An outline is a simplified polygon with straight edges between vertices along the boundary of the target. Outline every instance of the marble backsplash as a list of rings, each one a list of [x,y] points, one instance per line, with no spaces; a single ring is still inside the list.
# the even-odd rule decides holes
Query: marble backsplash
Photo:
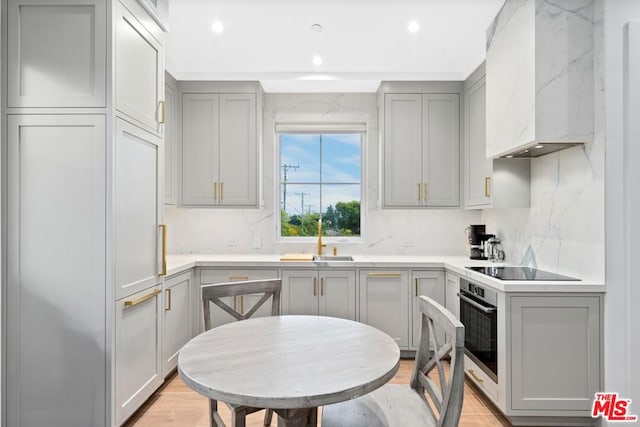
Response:
[[[169,225],[168,244],[170,253],[261,253],[316,252],[316,240],[312,238],[302,242],[286,242],[276,237],[277,213],[274,209],[277,204],[275,190],[278,169],[276,156],[275,123],[314,122],[334,123],[346,122],[366,124],[364,171],[364,215],[362,239],[352,242],[338,242],[328,239],[329,249],[337,245],[339,253],[352,254],[463,255],[467,252],[464,230],[468,225],[480,221],[480,212],[457,209],[427,210],[405,209],[380,209],[377,202],[379,181],[378,118],[376,94],[277,94],[269,93],[265,95],[263,150],[263,177],[264,183],[263,208],[250,210],[226,209],[194,209],[167,207],[165,211],[165,222]]]

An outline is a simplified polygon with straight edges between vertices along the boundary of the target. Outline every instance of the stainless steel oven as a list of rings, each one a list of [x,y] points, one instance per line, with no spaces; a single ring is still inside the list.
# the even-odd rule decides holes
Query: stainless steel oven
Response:
[[[497,383],[498,379],[497,338],[497,317],[498,313],[496,292],[486,287],[464,279],[460,279],[460,320],[465,327],[465,354],[472,360],[492,379]]]

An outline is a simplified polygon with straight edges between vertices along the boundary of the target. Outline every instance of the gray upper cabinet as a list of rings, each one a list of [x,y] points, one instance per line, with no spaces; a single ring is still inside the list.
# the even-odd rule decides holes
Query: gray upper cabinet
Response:
[[[53,0],[44,2],[31,0],[12,0],[7,3],[8,27],[7,47],[8,65],[7,106],[20,108],[33,107],[106,107],[106,102],[107,17],[106,2],[98,0]],[[55,6],[56,13],[50,13]]]
[[[117,6],[115,48],[116,65],[115,69],[116,91],[116,108],[118,112],[124,115],[138,126],[156,134],[161,134],[166,112],[163,95],[164,91],[164,64],[162,43],[163,33],[152,20],[146,19],[144,26],[134,15],[137,9],[142,9],[138,3],[128,0],[125,5],[119,1]],[[142,11],[136,15],[145,16],[146,12]]]
[[[184,93],[182,97],[182,135],[183,170],[182,185],[182,204],[188,206],[257,207],[258,179],[257,95],[253,93],[220,94],[212,93]]]
[[[166,112],[164,137],[165,149],[165,180],[164,203],[170,205],[176,205],[178,197],[178,112],[177,83],[169,74],[165,74],[165,92]]]
[[[464,116],[465,184],[465,207],[469,209],[525,207],[530,207],[530,159],[486,159],[486,90],[485,67],[482,63],[465,82],[464,101]]]
[[[459,93],[384,93],[384,103],[383,180],[383,206],[388,207],[456,207],[460,205],[460,154]]]

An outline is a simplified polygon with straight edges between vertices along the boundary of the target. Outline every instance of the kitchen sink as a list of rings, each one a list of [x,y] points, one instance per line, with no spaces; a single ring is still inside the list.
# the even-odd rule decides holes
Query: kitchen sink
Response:
[[[345,262],[354,261],[353,257],[352,256],[344,255],[316,255],[313,257],[313,261],[327,262],[331,262],[336,261]]]

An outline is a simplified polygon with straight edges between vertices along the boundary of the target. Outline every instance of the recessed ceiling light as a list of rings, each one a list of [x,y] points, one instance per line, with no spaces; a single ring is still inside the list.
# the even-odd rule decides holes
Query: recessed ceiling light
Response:
[[[515,156],[511,155],[506,155],[505,158],[512,158]]]
[[[323,26],[320,24],[316,24],[318,23],[311,25],[311,30],[315,32],[321,32],[323,30]]]
[[[213,22],[211,28],[214,33],[222,33],[224,29],[224,27],[221,21],[216,20],[216,21]]]
[[[537,149],[540,149],[544,147],[544,145],[538,144],[540,145],[537,145],[533,148]]]
[[[413,20],[415,21],[411,21],[408,26],[408,31],[411,33],[416,33],[419,31],[420,27],[417,21]]]
[[[312,60],[312,63],[316,66],[317,66],[321,65],[323,61],[321,57],[319,55],[315,55]]]

